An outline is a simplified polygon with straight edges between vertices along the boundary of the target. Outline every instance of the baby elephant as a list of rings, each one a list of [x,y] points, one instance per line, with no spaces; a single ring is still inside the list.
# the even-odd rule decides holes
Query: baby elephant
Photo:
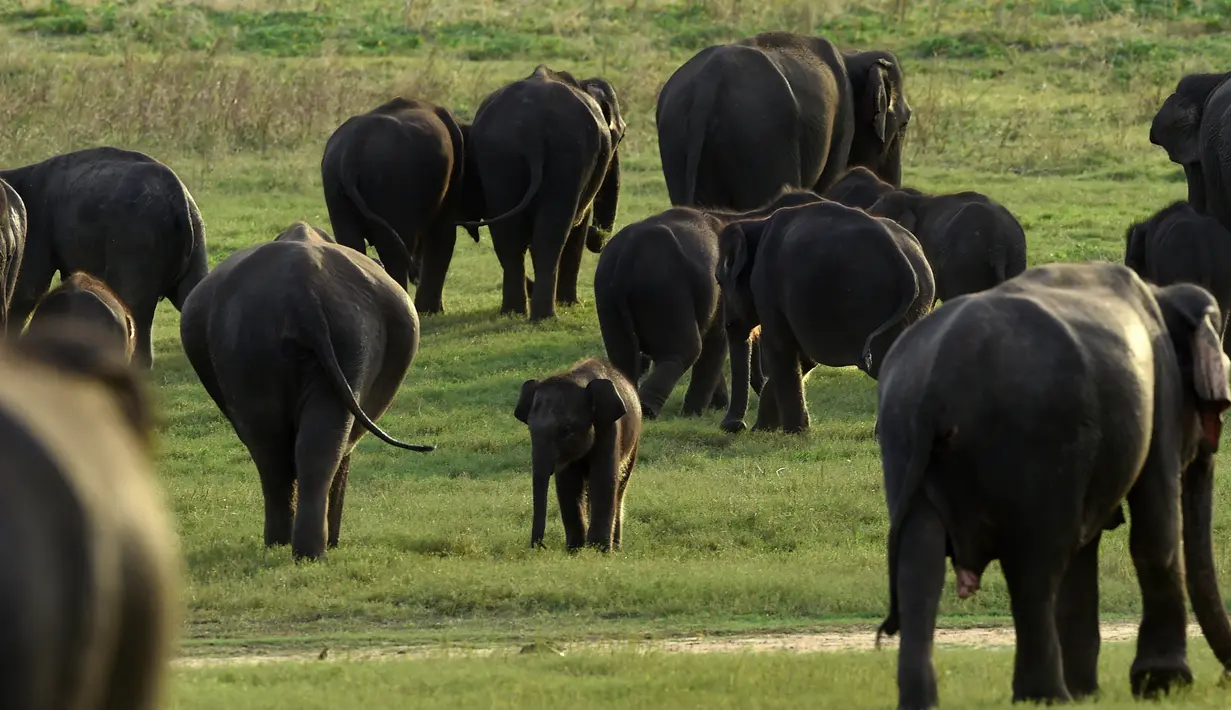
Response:
[[[1130,226],[1126,234],[1125,264],[1142,278],[1160,286],[1182,283],[1190,283],[1202,286],[1214,296],[1219,305],[1221,320],[1217,325],[1220,336],[1224,336],[1228,317],[1231,312],[1231,234],[1214,218],[1200,214],[1187,201],[1179,201],[1166,207],[1147,220]],[[1224,338],[1224,351],[1229,348]]]
[[[909,194],[921,194],[917,190],[907,187],[897,188],[891,183],[884,181],[875,173],[863,166],[856,166],[848,169],[839,180],[826,191],[825,198],[848,206],[866,210],[886,194],[900,190]]]
[[[26,330],[27,335],[40,332],[50,324],[66,318],[97,325],[100,331],[106,333],[110,342],[123,353],[126,361],[131,360],[136,344],[136,331],[133,318],[128,307],[113,290],[102,281],[84,272],[79,271],[73,273],[39,301]]]
[[[964,192],[940,195],[927,195],[911,191],[896,191],[885,195],[866,211],[871,215],[893,219],[917,237],[934,272],[937,301],[947,301],[958,296],[988,289],[1023,272],[1026,267],[1026,241],[1024,231],[1017,219],[1001,204],[977,192]]]
[[[541,547],[544,536],[549,478],[556,473],[556,490],[569,551],[591,544],[605,551],[620,549],[622,537],[623,498],[636,458],[642,418],[636,390],[631,382],[611,364],[594,358],[578,362],[567,372],[543,379],[524,381],[514,415],[530,428],[532,444],[533,500],[532,547]],[[588,530],[582,502],[587,498],[589,506]]]

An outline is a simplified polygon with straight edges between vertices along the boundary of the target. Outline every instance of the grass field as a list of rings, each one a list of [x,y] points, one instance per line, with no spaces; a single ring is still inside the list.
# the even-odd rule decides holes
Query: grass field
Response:
[[[208,2],[9,2],[0,1],[0,139],[10,166],[101,143],[142,150],[170,164],[188,184],[205,216],[212,264],[242,246],[270,239],[296,218],[329,228],[318,177],[324,140],[343,119],[402,93],[440,101],[467,117],[488,92],[544,63],[582,75],[603,74],[618,88],[628,122],[619,226],[667,207],[652,118],[657,89],[698,48],[768,28],[825,34],[842,46],[891,48],[904,63],[913,115],[904,182],[926,190],[980,189],[1009,206],[1027,229],[1030,262],[1122,258],[1125,227],[1185,194],[1182,173],[1147,138],[1149,120],[1181,74],[1231,65],[1230,1],[848,2],[813,0],[513,0],[485,3],[450,0],[239,0]],[[438,445],[436,453],[414,456],[365,437],[354,459],[340,546],[324,564],[294,565],[287,549],[263,550],[260,488],[248,454],[200,387],[179,346],[177,313],[164,303],[156,322],[155,386],[162,414],[160,474],[182,537],[188,581],[184,655],[226,655],[279,647],[663,636],[681,632],[752,633],[835,626],[869,631],[886,609],[885,510],[873,429],[875,383],[852,368],[815,371],[806,383],[813,430],[803,437],[720,433],[718,412],[696,420],[678,416],[683,382],[660,420],[648,424],[627,501],[624,553],[566,555],[553,499],[545,551],[530,551],[529,436],[511,414],[521,382],[603,352],[590,295],[595,256],[587,253],[582,271],[584,303],[542,326],[499,317],[499,268],[488,238],[476,245],[462,235],[446,287],[444,316],[424,318],[421,351],[383,427],[405,440]],[[882,706],[891,697],[892,655],[726,658],[603,657],[425,661],[409,670],[391,663],[184,671],[174,707],[283,707],[272,698],[328,684],[333,692],[297,706],[394,705],[407,694],[449,706],[541,705],[542,694],[620,705],[673,704],[680,689],[740,688],[740,707],[815,704],[840,686],[842,707]],[[1009,655],[942,652],[945,697],[978,705],[1007,698]],[[1105,618],[1135,617],[1140,600],[1122,528],[1103,543],[1102,607]],[[1008,609],[1004,583],[993,568],[975,600],[943,599],[944,624],[1005,623]],[[1223,476],[1215,518],[1216,553],[1224,588],[1231,591],[1231,483]],[[1120,692],[1129,652],[1118,650],[1106,682]],[[875,683],[887,688],[866,698],[848,689]]]

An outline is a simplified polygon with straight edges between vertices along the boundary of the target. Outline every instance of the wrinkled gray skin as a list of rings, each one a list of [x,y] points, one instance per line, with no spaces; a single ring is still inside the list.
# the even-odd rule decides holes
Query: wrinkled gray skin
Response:
[[[656,117],[661,159],[672,205],[749,210],[765,205],[784,188],[806,188],[823,194],[849,166],[864,165],[895,186],[901,184],[901,145],[912,113],[905,96],[902,67],[894,55],[887,51],[840,52],[825,38],[774,32],[704,49],[684,64],[665,83],[657,98]]]
[[[982,194],[970,191],[943,195],[924,195],[917,192],[895,191],[882,196],[868,211],[870,215],[893,219],[917,237],[933,270],[937,300],[946,301],[961,295],[987,289],[1023,272],[1026,268],[1026,238],[1021,224],[1004,206]]]
[[[865,166],[854,166],[847,171],[824,194],[825,198],[848,206],[867,210],[883,196],[897,190],[911,194],[922,194],[918,190],[908,187],[895,188],[893,184],[883,180]]]
[[[397,97],[371,111],[347,119],[328,139],[321,164],[323,190],[336,241],[365,253],[368,243],[375,248],[387,273],[404,288],[416,282],[415,302],[418,313],[443,312],[442,291],[456,241],[457,222],[481,216],[465,192],[465,136],[470,127],[458,121],[448,109],[423,101]],[[478,229],[469,230],[474,241],[479,241]]]
[[[530,321],[554,317],[556,304],[577,303],[577,279],[584,247],[598,254],[615,223],[620,183],[619,145],[626,127],[613,86],[603,78],[577,79],[564,71],[554,71],[540,64],[529,77],[512,83],[491,94],[479,106],[472,124],[469,144],[488,220],[464,224],[469,230],[487,224],[503,271],[502,314],[526,314],[527,294],[525,255],[529,249],[536,282],[530,297]]]
[[[108,336],[109,341],[124,357],[125,361],[130,361],[136,345],[136,330],[132,316],[127,307],[105,283],[83,272],[75,272],[42,298],[31,317],[23,337],[31,337],[48,328],[62,327],[62,320],[68,319],[75,323],[89,323]]]
[[[638,388],[642,412],[646,418],[656,418],[681,376],[692,367],[692,379],[683,406],[684,415],[699,415],[706,407],[725,408],[729,401],[722,370],[727,351],[725,311],[715,273],[718,263],[718,235],[726,225],[736,220],[766,217],[778,208],[820,201],[820,197],[809,191],[788,191],[760,209],[745,213],[706,211],[680,206],[627,226],[610,239],[599,258],[595,276],[595,299],[598,319],[608,357]],[[639,354],[644,354],[654,364],[642,382],[644,366]],[[746,359],[732,367],[749,367]],[[748,373],[742,372],[737,379],[748,379]]]
[[[0,330],[6,328],[10,308],[15,291],[27,234],[28,217],[22,198],[7,182],[0,180]]]
[[[1231,72],[1216,74],[1194,74],[1183,77],[1153,119],[1150,132],[1150,142],[1165,149],[1170,159],[1184,168],[1188,186],[1188,201],[1198,212],[1215,217],[1226,229],[1231,229],[1231,80]]]
[[[1148,696],[1193,679],[1187,662],[1185,585],[1205,637],[1224,667],[1231,663],[1231,632],[1216,581],[1211,544],[1213,456],[1228,403],[1227,363],[1215,328],[1221,317],[1211,294],[1194,285],[1149,286],[1122,264],[1092,262],[1038,266],[990,290],[956,298],[907,330],[887,353],[878,386],[878,433],[891,526],[888,545],[891,609],[878,634],[902,632],[898,658],[899,709],[913,710],[938,704],[936,679],[931,660],[934,627],[949,554],[957,572],[959,597],[974,594],[987,563],[998,558],[1008,586],[1017,639],[1013,700],[1063,701],[1096,693],[1099,648],[1098,547],[1102,531],[1123,524],[1122,500],[1131,510],[1130,549],[1142,591],[1143,616],[1130,677],[1133,693]]]
[[[1176,202],[1161,210],[1147,220],[1133,224],[1126,232],[1125,264],[1148,282],[1163,286],[1178,283],[1192,283],[1202,286],[1215,297],[1222,315],[1218,328],[1219,336],[1225,336],[1228,318],[1231,314],[1231,234],[1213,218],[1199,214],[1186,202]],[[1224,341],[1224,350],[1231,354],[1231,342]]]
[[[0,176],[20,194],[29,215],[28,233],[7,325],[9,334],[18,334],[58,270],[62,279],[75,271],[84,271],[108,283],[130,309],[138,331],[134,362],[147,369],[153,365],[152,326],[157,303],[165,297],[180,311],[188,294],[208,272],[205,231],[199,210],[185,186],[169,167],[142,153],[105,146],[59,155],[39,163],[0,172]]]
[[[418,348],[420,322],[406,292],[371,259],[355,250],[337,245],[325,231],[297,221],[273,241],[239,250],[218,265],[188,298],[181,321],[181,336],[187,357],[203,384],[248,449],[260,475],[265,505],[265,545],[291,545],[295,560],[322,558],[327,547],[337,547],[351,452],[367,430],[388,444],[412,451],[430,451],[434,447],[407,445],[389,436],[374,423],[389,408]]]
[[[728,318],[748,328],[760,324],[764,383],[754,430],[804,431],[809,425],[802,378],[818,364],[836,367],[856,365],[876,379],[883,356],[902,330],[928,313],[934,300],[934,278],[916,238],[896,223],[828,200],[814,204],[780,209],[766,219],[732,222],[720,235],[718,277],[727,305],[735,311]],[[749,387],[746,379],[737,381],[737,362],[745,361],[748,333],[728,328],[733,380],[730,406],[721,428],[734,433],[743,429]]]
[[[593,358],[577,362],[569,371],[540,380],[525,380],[513,415],[529,427],[532,446],[533,513],[531,547],[541,547],[545,533],[548,485],[553,474],[568,550],[572,551],[588,545],[606,551],[622,548],[623,499],[636,458],[642,422],[636,391],[632,383],[610,364]]]
[[[6,710],[151,710],[163,706],[163,688],[181,618],[182,564],[175,529],[155,482],[150,437],[154,428],[148,394],[126,360],[89,324],[63,324],[8,342],[0,351],[0,513],[6,540],[0,548],[0,626],[0,683]]]

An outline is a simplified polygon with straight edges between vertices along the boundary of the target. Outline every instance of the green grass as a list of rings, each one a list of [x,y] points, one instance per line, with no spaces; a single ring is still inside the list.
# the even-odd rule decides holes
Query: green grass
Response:
[[[844,47],[889,47],[903,60],[914,115],[904,171],[906,183],[931,191],[978,189],[1005,203],[1026,226],[1030,262],[1122,258],[1125,227],[1185,194],[1182,173],[1147,139],[1149,121],[1181,74],[1231,66],[1230,2],[914,2],[900,21],[881,2],[596,0],[536,1],[534,13],[518,13],[521,3],[241,0],[204,3],[0,2],[0,127],[6,167],[101,143],[143,150],[170,164],[188,184],[204,213],[212,264],[240,247],[270,239],[297,218],[328,228],[319,179],[319,154],[338,123],[399,93],[436,100],[468,117],[486,94],[543,62],[583,75],[602,74],[615,82],[628,120],[620,226],[667,207],[654,130],[654,102],[661,83],[698,47],[771,27],[825,33]],[[157,317],[154,383],[162,415],[159,473],[181,535],[188,581],[185,654],[235,653],[253,647],[556,638],[776,631],[837,625],[868,629],[886,609],[885,510],[873,424],[875,383],[851,368],[817,370],[806,383],[814,430],[802,437],[722,434],[717,413],[690,420],[678,415],[684,382],[659,420],[648,424],[628,497],[625,549],[620,555],[566,554],[553,499],[545,551],[528,550],[530,507],[529,436],[511,414],[521,382],[603,352],[591,301],[594,254],[584,256],[581,305],[540,326],[498,316],[500,271],[487,236],[478,246],[461,234],[445,293],[446,315],[424,318],[421,350],[383,427],[402,439],[439,445],[435,453],[415,456],[365,437],[354,459],[340,546],[324,564],[294,565],[287,549],[263,550],[260,486],[246,451],[199,385],[179,346],[178,315],[165,303]],[[631,705],[670,691],[668,681],[643,682],[651,667],[685,685],[736,682],[746,696],[787,704],[849,675],[892,680],[889,657],[772,658],[618,659],[619,673],[607,676],[605,660],[512,659],[493,663],[467,701],[482,705],[508,683],[533,695],[564,677],[582,676],[587,697]],[[431,693],[467,684],[476,661],[430,662],[409,666],[324,666],[184,672],[177,707],[245,707],[238,696],[270,697],[316,673],[339,693]],[[1139,596],[1122,529],[1105,536],[1101,608],[1107,618],[1138,615]],[[946,697],[1005,698],[1006,656],[954,653]],[[1004,622],[1008,608],[1003,580],[993,567],[976,599],[961,603],[946,593],[943,623]],[[1231,481],[1221,476],[1214,529],[1220,580],[1231,591]],[[889,690],[844,702],[887,704]]]
[[[575,654],[500,655],[483,659],[392,660],[372,662],[308,662],[237,668],[179,671],[173,680],[171,710],[226,708],[237,710],[292,707],[308,710],[347,707],[447,709],[550,708],[600,707],[609,708],[879,708],[892,707],[896,700],[894,651],[835,654],[669,654],[661,652],[600,651]],[[935,656],[941,704],[946,708],[1009,708],[1011,695],[1012,649],[963,650],[940,648]],[[1105,644],[1099,663],[1103,691],[1098,708],[1142,708],[1128,693],[1128,669],[1132,659],[1132,644]],[[1220,670],[1207,654],[1193,658],[1195,683],[1163,704],[1168,707],[1225,708],[1227,691],[1215,685]]]

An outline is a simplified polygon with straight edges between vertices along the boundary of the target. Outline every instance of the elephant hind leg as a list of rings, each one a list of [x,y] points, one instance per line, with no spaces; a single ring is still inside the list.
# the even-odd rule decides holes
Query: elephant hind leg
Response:
[[[1098,690],[1098,659],[1101,641],[1099,627],[1098,600],[1098,549],[1101,538],[1100,534],[1079,551],[1070,563],[1062,584],[1058,601],[1057,620],[1063,659],[1065,683],[1070,694],[1076,699],[1094,695]]]
[[[528,243],[526,235],[528,231],[527,221],[520,216],[515,216],[506,221],[488,226],[492,241],[503,272],[501,315],[515,314],[524,315],[527,311],[527,292],[531,283],[526,275],[525,260]]]
[[[684,402],[684,414],[689,415],[699,415],[708,407],[723,409],[728,405],[723,377],[723,366],[727,358],[727,344],[725,332],[721,327],[712,327],[703,337],[699,356],[692,368],[691,380]],[[717,401],[719,389],[723,389],[721,401]]]
[[[896,589],[900,629],[900,642],[898,656],[898,674],[899,708],[903,710],[924,710],[938,705],[937,680],[932,660],[936,619],[945,578],[946,538],[941,518],[933,505],[923,496],[918,496],[904,519],[898,536],[899,544],[896,556]]]
[[[1021,547],[1000,558],[1009,593],[1017,640],[1013,681],[1013,701],[1063,702],[1071,699],[1065,683],[1060,643],[1056,622],[1057,596],[1067,561],[1064,556],[1040,541],[1047,541],[1056,531],[1018,530],[1018,539],[1024,542]]]
[[[651,368],[639,386],[638,391],[644,417],[655,418],[660,414],[673,389],[686,372],[698,361],[702,352],[702,338],[694,323],[681,323],[676,327],[669,328],[667,332],[674,332],[677,340],[672,350],[653,360]],[[706,402],[686,400],[684,411],[686,415],[700,415]]]
[[[585,240],[590,227],[591,219],[588,215],[580,226],[571,229],[561,255],[557,282],[556,303],[560,305],[575,305],[579,303],[578,290],[578,283],[581,263],[585,249]]]
[[[296,479],[294,461],[294,442],[291,434],[278,427],[271,427],[257,431],[246,432],[243,437],[255,464],[260,478],[265,510],[264,542],[267,547],[291,544],[294,515],[294,498]]]
[[[352,416],[331,393],[320,392],[311,396],[303,406],[295,442],[295,464],[298,487],[298,500],[292,537],[292,553],[295,560],[320,558],[325,554],[327,538],[326,523],[329,495],[349,444],[348,440],[354,421]],[[340,509],[337,522],[340,526]]]
[[[351,455],[347,453],[341,460],[331,483],[329,496],[327,521],[328,525],[328,548],[335,548],[339,545],[340,528],[345,492],[347,486]]]

